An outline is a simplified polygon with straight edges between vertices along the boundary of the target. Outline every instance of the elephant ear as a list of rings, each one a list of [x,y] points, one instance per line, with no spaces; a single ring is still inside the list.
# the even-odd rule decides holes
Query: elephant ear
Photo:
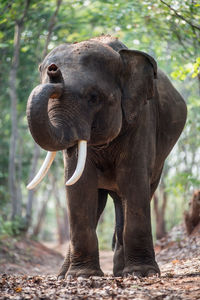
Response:
[[[122,93],[122,108],[126,119],[128,123],[132,123],[137,115],[144,105],[149,100],[154,96],[155,84],[155,78],[157,78],[157,66],[156,62],[152,57],[145,53],[140,51],[121,49],[119,53],[121,57],[123,66],[122,69],[121,81]]]

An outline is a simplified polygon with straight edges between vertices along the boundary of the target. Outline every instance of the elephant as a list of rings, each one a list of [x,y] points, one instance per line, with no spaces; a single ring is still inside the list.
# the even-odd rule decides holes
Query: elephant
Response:
[[[157,68],[157,64],[153,57],[142,51],[128,49],[119,39],[109,35],[103,35],[95,38],[71,44],[62,44],[53,49],[45,58],[39,68],[41,79],[41,84],[34,88],[29,97],[27,104],[27,116],[29,128],[35,142],[42,148],[48,151],[46,159],[39,172],[27,188],[32,189],[42,180],[49,168],[57,151],[63,151],[66,186],[67,204],[70,227],[70,243],[68,253],[58,276],[63,279],[65,275],[75,277],[103,276],[99,261],[98,241],[96,231],[98,221],[105,207],[108,195],[113,199],[115,210],[115,226],[113,242],[114,251],[113,266],[113,276],[126,276],[130,274],[140,277],[159,275],[161,270],[156,262],[152,236],[150,206],[150,201],[158,185],[165,160],[178,139],[185,125],[187,113],[186,104],[181,96],[164,73]]]

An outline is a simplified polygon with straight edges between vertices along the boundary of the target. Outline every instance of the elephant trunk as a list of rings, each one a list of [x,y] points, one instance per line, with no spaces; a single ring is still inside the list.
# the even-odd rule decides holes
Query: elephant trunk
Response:
[[[49,98],[51,102],[54,99],[58,99],[57,101],[63,101],[59,99],[63,93],[63,83],[47,83],[45,84],[41,84],[36,87],[32,92],[29,97],[27,105],[27,117],[30,130],[33,137],[37,144],[38,144],[44,149],[50,151],[56,151],[65,149],[70,146],[68,141],[64,140],[63,130],[60,128],[56,128],[56,126],[52,124],[49,118],[48,109]]]
[[[32,92],[29,97],[27,105],[27,117],[30,130],[33,137],[37,144],[39,144],[43,149],[48,150],[46,158],[38,173],[26,188],[33,189],[43,178],[48,171],[55,157],[57,151],[67,149],[77,144],[78,146],[78,159],[76,168],[73,175],[66,183],[66,185],[71,185],[78,181],[83,172],[85,164],[87,152],[87,141],[90,135],[89,124],[83,120],[82,124],[75,124],[73,116],[68,109],[68,101],[70,101],[70,94],[64,90],[64,82],[61,71],[55,64],[50,64],[47,70],[47,73],[49,77],[49,83],[41,84],[36,87]],[[74,111],[77,111],[77,107],[74,107]]]
[[[63,117],[63,113],[66,109],[66,105],[64,105],[62,94],[64,94],[64,81],[61,72],[55,64],[52,64],[48,67],[47,72],[50,83],[40,84],[33,90],[29,97],[27,105],[27,117],[30,130],[33,137],[37,144],[39,144],[43,149],[48,150],[46,158],[39,171],[27,187],[29,189],[33,189],[41,181],[48,171],[55,157],[57,151],[67,149],[77,143],[78,147],[78,159],[75,171],[73,175],[66,183],[66,185],[71,185],[78,181],[83,172],[85,164],[87,152],[87,148],[88,130],[82,133],[82,138],[79,131],[79,135],[76,130],[74,132],[70,122],[67,126],[66,121],[60,122]],[[59,114],[60,118],[57,118]]]

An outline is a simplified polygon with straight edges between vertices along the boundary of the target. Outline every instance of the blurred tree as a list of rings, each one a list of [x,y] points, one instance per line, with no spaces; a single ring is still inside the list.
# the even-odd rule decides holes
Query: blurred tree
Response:
[[[166,216],[166,212],[168,196],[166,188],[166,182],[165,177],[168,172],[169,167],[167,166],[169,165],[165,164],[161,178],[159,186],[153,197],[152,202],[153,200],[153,205],[155,216],[155,221],[156,229],[155,233],[156,239],[160,239],[165,236],[167,231],[166,228],[166,219],[165,221]]]
[[[184,219],[186,228],[188,234],[191,234],[194,230],[198,231],[199,230],[200,218],[200,190],[199,190],[194,193],[192,198],[189,203],[189,211],[185,211],[184,215]]]
[[[17,98],[18,100],[17,91],[17,74],[19,62],[19,55],[20,51],[21,37],[26,16],[27,16],[28,10],[30,4],[30,0],[26,0],[23,9],[21,13],[21,2],[17,8],[19,16],[21,14],[23,15],[19,18],[17,14],[13,18],[15,26],[14,32],[13,55],[10,71],[9,78],[9,91],[11,103],[11,137],[9,150],[9,189],[12,206],[12,219],[15,220],[16,216],[21,217],[21,209],[22,203],[20,187],[20,183],[17,183],[16,174],[16,151],[17,139],[18,135],[17,133],[18,129],[17,118]]]
[[[35,226],[34,225],[32,236],[35,238],[37,238],[41,231],[43,223],[44,223],[46,211],[47,209],[47,205],[49,201],[52,191],[52,189],[46,189],[45,193],[44,194],[43,200],[41,208],[38,213],[38,215],[36,219],[37,220]]]
[[[55,10],[53,13],[49,22],[48,29],[47,33],[46,38],[45,44],[42,56],[42,59],[44,59],[48,52],[48,48],[51,38],[55,25],[56,21],[56,17],[57,17],[60,6],[62,2],[62,0],[57,0]],[[32,207],[34,199],[35,191],[36,190],[31,190],[28,192],[28,196],[26,210],[26,230],[27,232],[31,224],[32,214]],[[29,182],[33,179],[34,175],[35,175],[38,162],[40,153],[40,149],[38,145],[35,143],[34,142],[33,153],[29,176]]]

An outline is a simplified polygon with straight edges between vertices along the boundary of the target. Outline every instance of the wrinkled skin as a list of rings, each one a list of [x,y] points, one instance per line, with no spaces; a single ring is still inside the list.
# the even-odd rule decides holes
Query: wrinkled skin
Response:
[[[73,174],[77,160],[76,149],[77,141],[81,139],[88,140],[88,151],[85,169],[79,181],[73,185],[66,188],[70,227],[70,247],[64,263],[59,274],[59,278],[64,278],[65,274],[75,276],[104,275],[99,265],[98,242],[96,234],[96,229],[99,218],[105,206],[108,193],[113,199],[115,204],[116,218],[116,226],[114,240],[114,275],[118,276],[132,274],[139,276],[149,276],[160,273],[159,268],[155,260],[151,229],[150,206],[150,200],[158,185],[165,160],[182,132],[186,118],[186,107],[182,98],[167,78],[161,71],[157,71],[157,65],[153,58],[142,52],[127,49],[120,41],[109,36],[105,36],[71,45],[62,45],[52,50],[40,66],[42,85],[37,88],[37,97],[31,96],[28,103],[27,112],[30,130],[36,142],[43,148],[49,151],[63,150],[66,180]]]

